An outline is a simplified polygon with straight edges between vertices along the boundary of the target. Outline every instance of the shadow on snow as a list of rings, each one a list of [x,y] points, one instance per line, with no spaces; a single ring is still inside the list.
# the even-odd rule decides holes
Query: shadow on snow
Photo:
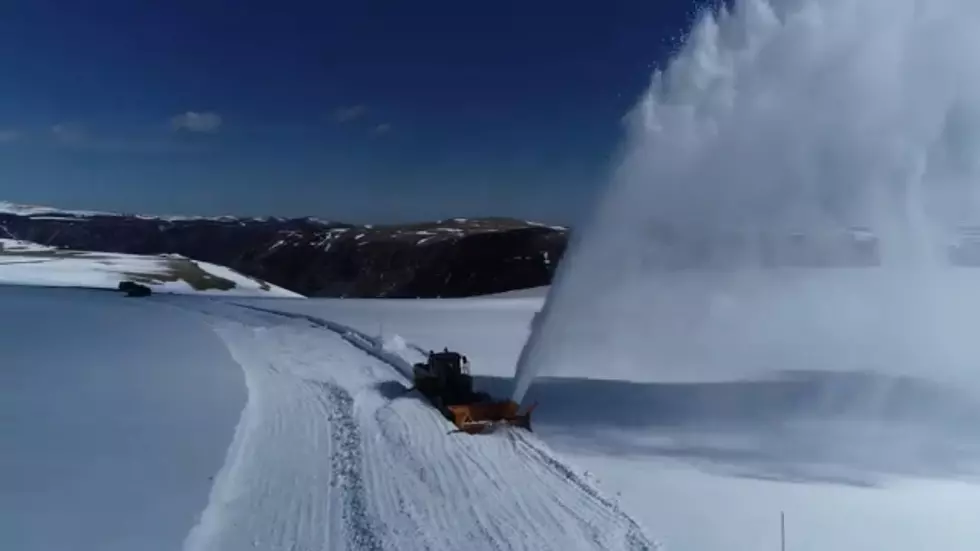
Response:
[[[704,470],[738,476],[786,481],[835,483],[862,486],[879,486],[889,474],[964,479],[980,476],[980,439],[975,431],[980,424],[980,402],[969,395],[918,380],[861,373],[785,372],[773,380],[729,383],[663,384],[568,378],[538,378],[531,387],[525,403],[539,402],[532,425],[552,443],[603,454],[662,458],[691,463]],[[477,377],[476,387],[495,395],[510,395],[513,380],[495,377]]]

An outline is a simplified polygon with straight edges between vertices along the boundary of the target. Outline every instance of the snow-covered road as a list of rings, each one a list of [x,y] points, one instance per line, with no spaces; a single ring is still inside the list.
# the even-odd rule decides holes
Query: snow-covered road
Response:
[[[514,429],[483,436],[448,434],[453,427],[414,393],[404,394],[409,382],[372,338],[324,320],[294,318],[218,302],[175,298],[169,303],[203,313],[244,371],[249,398],[223,468],[215,482],[207,508],[185,544],[188,550],[425,549],[655,549],[641,528],[583,474],[563,463],[534,436]],[[364,353],[373,344],[378,354]]]

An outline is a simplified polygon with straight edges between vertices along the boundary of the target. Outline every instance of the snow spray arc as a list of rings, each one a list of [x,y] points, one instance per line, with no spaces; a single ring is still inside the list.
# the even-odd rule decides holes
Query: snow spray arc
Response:
[[[856,226],[869,227],[882,243],[880,268],[861,285],[872,291],[894,278],[893,292],[851,293],[869,311],[893,299],[904,305],[888,311],[912,325],[898,327],[888,318],[889,329],[870,339],[915,339],[916,361],[941,359],[952,369],[978,350],[941,329],[930,331],[919,309],[932,304],[929,324],[963,323],[968,312],[953,301],[933,300],[947,288],[961,289],[961,282],[950,285],[941,258],[942,240],[954,227],[980,222],[980,67],[973,59],[980,46],[980,3],[970,0],[735,0],[731,9],[706,10],[665,70],[654,73],[648,90],[630,115],[625,153],[590,224],[569,248],[538,324],[520,357],[514,399],[520,402],[537,373],[643,361],[652,327],[661,335],[696,333],[702,319],[713,320],[718,306],[754,300],[769,274],[746,282],[744,273],[759,266],[751,246],[722,262],[724,274],[690,295],[689,304],[668,305],[633,290],[690,285],[674,276],[674,262],[698,244],[712,263],[716,253],[731,254],[721,235],[832,231]],[[781,304],[781,328],[800,322],[818,338],[833,322],[819,319],[820,299],[791,312]],[[871,364],[894,360],[912,366],[902,353],[874,357],[875,346],[846,351]],[[679,352],[659,363],[683,365],[692,372],[711,359],[694,360]],[[667,234],[683,238],[666,246],[654,236]],[[682,331],[669,315],[693,327]],[[796,360],[788,349],[776,360]],[[825,364],[844,359],[821,357]]]

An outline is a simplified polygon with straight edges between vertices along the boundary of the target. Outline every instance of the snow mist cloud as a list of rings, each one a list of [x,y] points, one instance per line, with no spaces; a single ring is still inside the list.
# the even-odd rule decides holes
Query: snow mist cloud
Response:
[[[949,267],[944,248],[957,226],[980,224],[980,35],[980,4],[972,0],[737,0],[733,9],[704,14],[668,67],[654,74],[649,88],[630,116],[624,156],[590,225],[579,229],[560,270],[545,309],[520,361],[515,399],[520,401],[536,373],[685,381],[730,380],[787,370],[869,370],[975,384],[980,341],[973,336],[980,323],[980,270]],[[879,267],[773,268],[761,260],[762,236],[846,235],[857,226],[879,238]]]

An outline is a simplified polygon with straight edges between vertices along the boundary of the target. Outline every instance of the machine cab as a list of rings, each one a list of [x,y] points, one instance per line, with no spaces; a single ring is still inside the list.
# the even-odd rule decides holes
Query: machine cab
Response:
[[[468,359],[464,355],[444,349],[442,352],[429,352],[428,360],[427,362],[429,370],[435,373],[464,374],[470,375],[470,369]]]

